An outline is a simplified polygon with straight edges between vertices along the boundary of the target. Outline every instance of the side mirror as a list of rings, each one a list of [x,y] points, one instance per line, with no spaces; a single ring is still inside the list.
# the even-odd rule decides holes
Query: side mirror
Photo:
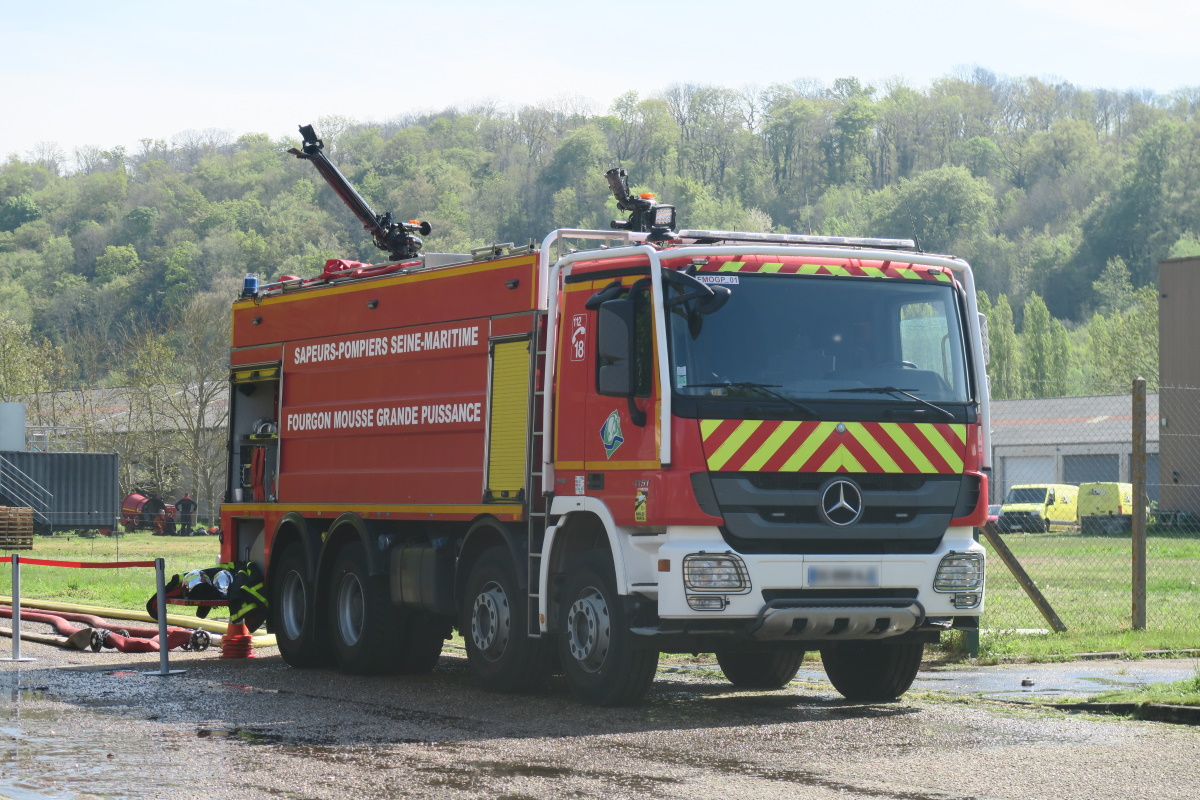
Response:
[[[606,300],[599,305],[597,325],[598,329],[597,343],[600,362],[597,379],[597,392],[607,396],[632,396],[634,391],[634,304],[629,298]]]
[[[986,317],[981,311],[978,315],[984,364],[985,368],[990,362],[990,345],[988,327],[988,322]]]

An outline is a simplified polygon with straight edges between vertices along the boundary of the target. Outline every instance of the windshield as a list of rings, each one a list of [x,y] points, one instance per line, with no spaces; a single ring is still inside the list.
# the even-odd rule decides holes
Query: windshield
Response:
[[[1011,488],[1005,500],[1005,504],[1039,504],[1045,502],[1047,489],[1043,487],[1025,487],[1021,488]]]
[[[793,400],[896,400],[895,389],[931,403],[964,403],[970,401],[963,336],[954,288],[950,284],[919,280],[865,280],[757,274],[724,277],[733,292],[725,306],[709,315],[689,314],[687,303],[670,306],[669,331],[674,389],[682,396],[716,397],[762,387]]]

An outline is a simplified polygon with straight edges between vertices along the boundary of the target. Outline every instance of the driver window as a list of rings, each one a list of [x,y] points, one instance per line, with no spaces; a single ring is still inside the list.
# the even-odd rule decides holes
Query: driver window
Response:
[[[900,309],[900,336],[901,360],[919,369],[934,372],[949,386],[955,385],[949,325],[943,305],[926,302],[904,304]]]

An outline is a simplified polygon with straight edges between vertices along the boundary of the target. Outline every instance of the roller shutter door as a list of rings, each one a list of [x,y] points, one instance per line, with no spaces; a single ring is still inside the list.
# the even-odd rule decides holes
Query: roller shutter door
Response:
[[[489,427],[488,481],[487,492],[490,499],[515,499],[525,483],[530,374],[529,340],[496,342],[493,347],[491,403]]]
[[[1120,456],[1116,454],[1088,454],[1086,455],[1067,455],[1063,457],[1063,465],[1064,483],[1074,485],[1086,483],[1120,482]]]
[[[1006,456],[1001,459],[1003,471],[1003,490],[1000,496],[1001,501],[1006,495],[1009,489],[1016,485],[1041,484],[1056,483],[1055,456]]]

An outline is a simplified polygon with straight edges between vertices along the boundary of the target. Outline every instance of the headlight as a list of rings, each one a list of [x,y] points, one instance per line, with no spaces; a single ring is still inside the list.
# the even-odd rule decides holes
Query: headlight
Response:
[[[744,593],[750,591],[750,584],[748,572],[743,561],[733,554],[704,554],[689,554],[683,558],[683,574],[685,587],[688,591],[731,593]]]
[[[953,553],[944,557],[939,564],[933,583],[934,590],[940,592],[958,592],[982,589],[984,580],[984,564],[983,557],[976,553],[959,554]]]

